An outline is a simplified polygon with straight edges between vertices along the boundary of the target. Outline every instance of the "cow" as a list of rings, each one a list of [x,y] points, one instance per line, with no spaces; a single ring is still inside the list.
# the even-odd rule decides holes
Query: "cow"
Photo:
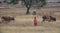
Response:
[[[3,23],[3,21],[8,21],[9,22],[13,20],[14,22],[15,18],[14,17],[6,16],[2,16],[1,18]]]
[[[56,17],[50,16],[50,20],[55,21],[56,21]]]

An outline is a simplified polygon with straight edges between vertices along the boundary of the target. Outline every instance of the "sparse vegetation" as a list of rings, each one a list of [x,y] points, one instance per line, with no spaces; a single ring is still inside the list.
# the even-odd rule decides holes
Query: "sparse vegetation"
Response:
[[[58,20],[55,22],[47,22],[41,23],[41,19],[42,21],[41,16],[40,14],[39,16],[37,12],[37,16],[36,14],[38,21],[38,26],[35,27],[33,23],[33,17],[35,16],[31,15],[25,15],[26,9],[24,8],[14,8],[12,9],[0,9],[0,16],[6,15],[7,17],[7,15],[14,16],[16,20],[13,22],[12,20],[10,23],[6,24],[0,24],[0,33],[60,33],[60,21]],[[55,10],[54,11],[58,10],[59,11],[57,7],[56,9],[54,8],[46,8],[36,11],[40,13],[42,11],[43,12],[47,11],[51,11]],[[33,10],[33,9],[30,10],[32,14],[32,12],[31,10]],[[53,10],[48,10],[51,9]],[[47,12],[47,13],[48,13],[49,12]]]
[[[22,1],[22,5],[23,3],[27,9],[26,14],[30,14],[29,10],[31,10],[29,9],[33,7],[33,5],[37,5],[34,7],[40,8],[46,5],[46,0],[20,0]]]

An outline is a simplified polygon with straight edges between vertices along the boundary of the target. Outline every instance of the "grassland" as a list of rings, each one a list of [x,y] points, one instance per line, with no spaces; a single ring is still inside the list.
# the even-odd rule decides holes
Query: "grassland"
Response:
[[[37,13],[38,15],[36,15],[38,21],[38,25],[36,26],[34,26],[34,22],[33,19],[34,21],[34,16],[30,14],[31,15],[25,15],[26,9],[24,7],[23,9],[21,8],[22,9],[18,8],[19,9],[14,8],[12,9],[0,9],[0,16],[6,15],[7,17],[7,15],[12,16],[16,17],[15,18],[15,21],[12,21],[6,24],[5,23],[1,24],[0,25],[0,33],[60,33],[60,20],[55,21],[53,22],[49,22],[45,21],[44,23],[41,23],[42,19],[40,13],[39,15],[38,12],[40,12],[38,9]],[[30,12],[32,13],[33,10],[31,8]],[[58,11],[57,8],[56,10]],[[45,8],[45,10],[46,10],[46,9]],[[42,12],[42,14],[43,14],[43,13]]]

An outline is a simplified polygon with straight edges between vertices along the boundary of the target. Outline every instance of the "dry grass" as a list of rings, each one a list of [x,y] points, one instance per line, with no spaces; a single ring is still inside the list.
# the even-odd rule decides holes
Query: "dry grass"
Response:
[[[0,24],[0,27],[1,33],[60,33],[60,22],[59,21],[53,22],[49,22],[41,23],[41,22],[40,18],[41,20],[40,15],[38,18],[37,16],[38,22],[38,26],[34,26],[33,21],[33,17],[35,16],[29,15],[29,18],[26,14],[26,16],[16,16],[16,18],[15,22],[11,22],[7,24]]]
[[[12,27],[9,26],[5,27],[7,26],[3,27],[0,27],[1,28],[1,32],[4,33],[60,33],[59,29],[60,31],[60,29],[56,28],[51,28],[39,26],[35,27],[20,27],[10,26]]]

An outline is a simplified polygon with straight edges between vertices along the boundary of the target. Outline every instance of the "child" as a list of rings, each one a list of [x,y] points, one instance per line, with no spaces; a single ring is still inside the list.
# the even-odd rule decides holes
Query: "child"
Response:
[[[37,26],[37,20],[35,15],[34,20],[34,26]]]

